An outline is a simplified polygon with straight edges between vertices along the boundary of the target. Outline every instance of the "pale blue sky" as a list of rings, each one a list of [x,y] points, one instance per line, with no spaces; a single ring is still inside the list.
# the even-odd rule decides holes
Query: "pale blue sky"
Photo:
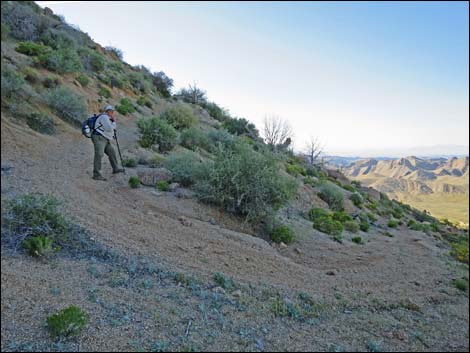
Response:
[[[326,146],[327,153],[352,154],[357,151],[453,144],[468,145],[469,132],[469,8],[466,2],[321,3],[270,2],[254,3],[233,2],[189,3],[161,2],[74,2],[66,3],[47,4],[70,23],[77,25],[100,44],[116,46],[124,51],[124,59],[132,65],[142,64],[156,71],[162,70],[174,79],[176,90],[195,81],[207,92],[209,99],[229,109],[233,115],[247,118],[261,129],[264,116],[274,114],[289,120],[295,131],[295,147],[301,150],[309,136],[319,137]]]

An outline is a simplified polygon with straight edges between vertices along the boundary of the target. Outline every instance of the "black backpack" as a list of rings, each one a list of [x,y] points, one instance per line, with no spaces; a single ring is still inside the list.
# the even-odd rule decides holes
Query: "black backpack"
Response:
[[[101,114],[94,114],[94,115],[90,117],[82,123],[82,133],[85,137],[90,138],[91,138],[93,131],[94,133],[95,127],[95,123],[97,119]]]

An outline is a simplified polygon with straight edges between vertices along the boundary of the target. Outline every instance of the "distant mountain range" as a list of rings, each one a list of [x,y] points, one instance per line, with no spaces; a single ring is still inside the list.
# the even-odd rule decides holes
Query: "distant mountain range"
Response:
[[[469,168],[469,157],[437,158],[419,158],[414,156],[404,158],[383,160],[372,158],[353,161],[350,165],[343,169],[344,174],[353,179],[359,180],[364,184],[385,193],[394,198],[408,202],[420,208],[425,207],[437,215],[468,223]],[[457,213],[456,208],[461,208]]]
[[[344,151],[326,151],[328,156],[341,156],[344,158],[359,158],[355,156],[361,156],[361,158],[372,158],[376,159],[389,158],[399,158],[405,156],[416,156],[422,158],[436,158],[443,157],[441,158],[461,157],[469,155],[469,146],[463,145],[437,145],[433,146],[426,146],[406,148],[393,148],[371,149],[358,149],[350,148]]]

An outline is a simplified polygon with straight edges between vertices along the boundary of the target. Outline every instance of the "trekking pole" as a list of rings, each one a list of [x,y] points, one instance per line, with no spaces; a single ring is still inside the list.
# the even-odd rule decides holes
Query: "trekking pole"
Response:
[[[121,165],[124,170],[124,174],[126,174],[125,167],[124,169],[122,157],[120,149],[117,138],[116,130],[114,130],[114,138],[115,138],[118,150],[121,162]]]

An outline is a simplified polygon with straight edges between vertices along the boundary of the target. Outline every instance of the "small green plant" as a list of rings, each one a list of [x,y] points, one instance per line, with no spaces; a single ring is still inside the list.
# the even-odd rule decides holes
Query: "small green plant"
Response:
[[[23,241],[23,246],[28,252],[31,256],[38,257],[45,257],[49,255],[49,254],[53,252],[53,246],[52,248],[53,240],[50,236],[38,236],[36,237],[30,237]]]
[[[349,222],[353,221],[353,219],[350,215],[343,211],[336,211],[331,215],[333,219],[333,220],[341,222],[343,225],[347,222]]]
[[[357,244],[363,244],[363,240],[360,236],[356,236],[352,238],[352,241]]]
[[[139,128],[140,134],[139,144],[145,148],[149,148],[157,144],[159,152],[167,152],[171,150],[176,145],[177,141],[177,133],[175,129],[165,121],[157,117],[153,117],[149,119],[144,119],[142,118],[137,121],[137,127]]]
[[[15,50],[20,53],[30,56],[36,56],[47,53],[47,52],[51,50],[51,48],[43,45],[32,42],[19,42],[18,45]]]
[[[190,186],[194,184],[199,178],[201,174],[203,165],[201,163],[198,157],[194,152],[189,151],[185,151],[180,153],[173,152],[169,154],[163,164],[164,167],[171,171],[173,176],[172,180],[179,183],[184,186]]]
[[[462,291],[467,291],[468,289],[468,284],[466,280],[464,279],[455,279],[452,283],[456,288]]]
[[[55,76],[49,76],[45,78],[44,79],[42,82],[43,86],[47,88],[53,88],[57,87],[60,83],[60,81],[59,77]]]
[[[317,178],[319,177],[319,173],[317,168],[313,166],[310,166],[306,168],[306,172],[307,176],[315,177]]]
[[[191,127],[186,129],[181,133],[180,137],[181,145],[187,148],[192,150],[196,150],[197,148],[201,148],[207,150],[211,149],[210,142],[208,136],[203,132],[199,129],[195,127]]]
[[[452,248],[452,253],[457,260],[463,263],[469,264],[469,243],[468,238],[451,244]]]
[[[22,88],[25,83],[24,79],[16,70],[9,66],[2,64],[1,69],[1,95],[3,99],[3,97],[10,98],[21,91]]]
[[[150,159],[148,163],[150,167],[155,167],[153,168],[159,167],[163,165],[166,159],[165,157],[159,154],[154,154]]]
[[[301,175],[306,175],[306,171],[304,167],[298,164],[289,164],[289,162],[286,166],[286,172],[294,176]]]
[[[170,187],[169,188],[169,183],[166,181],[160,181],[156,183],[156,188],[160,191],[169,191]]]
[[[341,222],[333,220],[331,216],[326,216],[324,217],[320,217],[316,219],[313,223],[313,228],[314,228],[322,232],[330,235],[337,236],[341,235],[343,231],[343,226]]]
[[[350,200],[354,203],[354,205],[360,208],[362,207],[364,200],[361,194],[357,192],[355,192],[350,196]]]
[[[148,98],[144,96],[140,96],[136,102],[138,105],[143,106],[145,105],[146,106],[151,109],[153,107],[152,103]]]
[[[127,115],[127,114],[135,112],[135,109],[130,100],[131,99],[125,98],[124,98],[120,100],[120,105],[117,106],[116,109],[120,114]]]
[[[60,74],[68,73],[77,72],[81,71],[83,67],[81,63],[80,58],[75,50],[71,48],[65,48],[52,51],[48,51],[43,53],[38,56],[38,60],[41,65],[49,70],[56,72]]]
[[[343,193],[339,187],[334,184],[330,182],[326,181],[321,186],[318,195],[321,199],[328,203],[331,209],[337,211],[342,211],[344,208],[344,198]]]
[[[41,133],[46,134],[55,134],[55,126],[52,119],[48,116],[42,113],[36,112],[32,112],[26,116],[26,121],[28,126],[32,129]]]
[[[308,214],[308,219],[313,222],[314,221],[319,218],[324,217],[329,215],[329,213],[325,210],[321,208],[311,208]]]
[[[398,220],[392,219],[391,218],[388,222],[388,227],[392,228],[396,228],[398,225]]]
[[[133,168],[137,166],[137,160],[134,158],[125,158],[122,163],[124,167],[128,167]]]
[[[62,310],[58,313],[52,315],[47,318],[47,325],[50,332],[53,337],[58,338],[66,338],[77,335],[81,332],[88,322],[88,316],[83,310],[76,306],[71,306]]]
[[[110,90],[109,90],[105,87],[100,87],[98,91],[98,95],[105,98],[111,98],[112,94],[111,94]]]
[[[232,290],[236,288],[235,284],[232,279],[230,279],[226,277],[221,273],[218,272],[214,274],[213,279],[216,284],[223,289]]]
[[[194,115],[192,111],[187,105],[183,104],[179,104],[166,110],[160,117],[161,119],[165,120],[172,126],[177,130],[189,128],[190,127],[197,123],[197,119]]]
[[[359,231],[360,227],[358,223],[354,221],[346,221],[344,224],[344,229],[348,231],[353,233],[357,233]]]
[[[286,244],[289,244],[294,241],[294,234],[292,230],[288,227],[284,225],[280,225],[280,226],[275,227],[270,235],[272,241],[276,243],[280,243],[282,242]]]
[[[362,220],[359,225],[361,231],[366,232],[368,232],[370,227],[369,222],[365,220]]]
[[[130,187],[133,188],[138,188],[140,185],[140,179],[136,176],[132,176],[130,177],[128,182]]]
[[[30,67],[26,67],[23,71],[24,77],[25,80],[32,84],[34,84],[38,83],[39,79],[38,71]]]
[[[80,74],[76,76],[76,80],[79,82],[82,87],[87,87],[90,81],[90,80],[87,76],[83,74]]]

